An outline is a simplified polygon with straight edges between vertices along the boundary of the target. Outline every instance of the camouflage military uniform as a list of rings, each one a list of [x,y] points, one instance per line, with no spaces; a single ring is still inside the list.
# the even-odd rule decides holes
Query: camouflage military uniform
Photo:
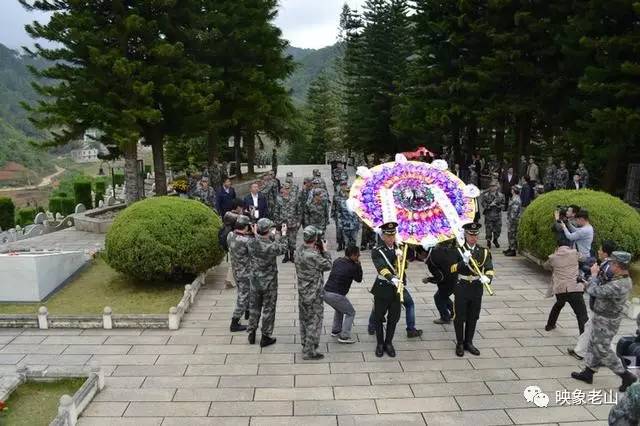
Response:
[[[481,202],[485,219],[486,238],[489,243],[492,241],[496,243],[500,237],[502,225],[502,211],[505,200],[504,199],[504,195],[498,191],[492,192],[489,190],[483,193]]]
[[[555,184],[557,169],[555,165],[552,163],[547,165],[543,179],[543,183],[545,188],[545,192],[549,192],[555,189]]]
[[[299,186],[293,183],[293,178],[291,177],[287,177],[284,182],[289,184],[291,189],[290,188],[291,197],[293,197],[298,202],[299,202],[300,190]]]
[[[610,411],[608,418],[608,424],[612,426],[632,426],[640,424],[640,383],[637,383],[630,386],[624,395],[622,395],[618,402]]]
[[[205,204],[210,207],[215,208],[216,196],[215,190],[209,186],[206,189],[201,186],[199,186],[196,190],[193,196],[201,201]]]
[[[316,248],[302,245],[295,252],[295,262],[298,286],[299,302],[299,315],[301,342],[303,346],[303,354],[307,356],[315,353],[318,345],[322,327],[324,307],[323,302],[323,272],[331,270],[332,264],[329,252],[319,253]]]
[[[513,251],[517,251],[517,242],[518,226],[521,213],[522,207],[520,196],[516,194],[512,198],[509,204],[507,213],[508,223],[508,239],[509,249]]]
[[[254,242],[254,237],[241,234],[237,232],[230,232],[227,236],[227,242],[229,249],[229,255],[231,259],[231,264],[235,281],[237,285],[237,296],[236,305],[233,314],[233,318],[240,318],[245,311],[249,310],[249,305],[252,270],[251,257],[249,253],[249,246]]]
[[[268,215],[270,219],[274,217],[275,203],[274,192],[275,182],[272,180],[268,180],[260,191],[266,199],[268,208]]]
[[[301,217],[298,200],[290,193],[288,197],[280,196],[276,199],[275,216],[275,222],[279,227],[283,224],[287,224],[287,236],[290,252],[293,252],[296,248],[296,240],[298,231],[301,221]]]
[[[339,208],[341,201],[348,199],[348,194],[345,194],[341,191],[337,191],[334,196],[331,208],[331,216],[336,224],[336,238],[338,245],[338,251],[342,250],[345,243],[344,239],[343,230],[340,223],[338,219],[339,212]]]
[[[360,220],[357,215],[349,210],[346,203],[346,199],[341,199],[338,208],[336,226],[340,228],[342,232],[345,247],[352,246],[357,246],[356,240],[358,232],[360,228]]]
[[[285,254],[288,249],[287,237],[275,238],[268,236],[258,236],[249,246],[249,252],[253,262],[253,275],[251,280],[250,303],[250,317],[247,331],[251,333],[257,330],[259,321],[262,313],[262,336],[272,336],[274,325],[277,299],[278,281],[277,256]]]
[[[323,202],[318,203],[313,201],[306,205],[304,211],[305,219],[305,223],[307,226],[312,225],[314,226],[323,232],[325,232],[329,222],[328,206]]]
[[[321,176],[320,172],[317,170],[315,170],[313,174],[313,179],[316,180],[316,178],[319,182],[320,187],[326,191],[327,190],[327,186],[325,181],[324,180]]]
[[[334,187],[334,191],[337,191],[339,186],[342,181],[348,181],[348,174],[346,170],[344,169],[339,169],[337,168],[333,170],[332,179]]]
[[[625,305],[632,286],[631,279],[627,276],[615,277],[604,285],[600,285],[600,278],[596,277],[591,279],[586,289],[589,295],[596,297],[593,307],[592,323],[592,331],[589,341],[585,358],[586,366],[596,372],[601,365],[609,368],[615,373],[620,375],[625,373],[626,369],[611,347],[611,342],[618,331],[624,314]]]
[[[568,187],[570,176],[569,177],[569,172],[566,167],[561,167],[557,169],[554,186],[555,184],[555,189],[567,189]]]
[[[589,174],[586,168],[585,168],[583,164],[582,166],[577,168],[575,174],[579,175],[580,177],[580,181],[584,188],[588,188]]]

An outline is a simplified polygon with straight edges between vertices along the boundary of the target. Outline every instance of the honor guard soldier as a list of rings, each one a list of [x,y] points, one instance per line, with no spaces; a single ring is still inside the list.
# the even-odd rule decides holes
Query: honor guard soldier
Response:
[[[494,273],[490,251],[486,248],[480,247],[477,243],[481,225],[475,222],[464,225],[465,243],[455,263],[450,268],[450,273],[458,273],[458,280],[454,289],[454,315],[453,319],[457,342],[456,347],[456,356],[463,357],[465,349],[473,355],[479,356],[481,352],[473,344],[473,339],[480,312],[484,285],[491,283]],[[477,274],[477,268],[482,275]]]
[[[389,222],[381,225],[382,243],[372,250],[372,260],[378,275],[370,291],[374,297],[374,313],[377,342],[375,353],[377,357],[382,357],[385,351],[391,357],[395,357],[396,353],[392,343],[397,323],[400,317],[401,309],[400,295],[398,293],[398,285],[400,284],[397,246],[395,242],[397,223]],[[385,337],[383,323],[386,315],[387,324]]]

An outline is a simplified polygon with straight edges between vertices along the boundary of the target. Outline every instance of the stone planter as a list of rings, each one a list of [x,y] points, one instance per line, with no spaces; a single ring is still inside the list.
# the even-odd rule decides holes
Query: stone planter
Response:
[[[63,284],[88,261],[83,252],[22,252],[18,253],[0,254],[0,276],[7,278],[6,285],[0,286],[0,302],[37,302],[41,301]]]
[[[120,211],[127,207],[125,204],[119,204],[86,211],[75,215],[75,226],[77,230],[87,232],[102,234],[106,234],[112,225],[115,217]]]

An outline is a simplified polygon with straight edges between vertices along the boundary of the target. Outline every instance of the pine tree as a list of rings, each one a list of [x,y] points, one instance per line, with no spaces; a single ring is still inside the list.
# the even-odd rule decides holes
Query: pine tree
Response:
[[[340,137],[339,122],[337,116],[337,102],[328,78],[323,74],[318,77],[311,85],[308,94],[307,104],[308,110],[307,116],[310,128],[310,146],[308,150],[309,160],[312,163],[324,163],[325,159],[325,153],[334,150],[340,146]]]

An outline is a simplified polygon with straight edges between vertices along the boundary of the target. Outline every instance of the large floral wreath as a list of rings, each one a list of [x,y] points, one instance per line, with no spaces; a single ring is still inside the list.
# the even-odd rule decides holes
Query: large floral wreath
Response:
[[[421,162],[407,161],[403,155],[398,154],[395,162],[382,164],[371,169],[358,168],[358,176],[351,188],[349,206],[367,225],[375,229],[390,219],[389,214],[398,224],[398,238],[405,243],[431,246],[439,242],[460,236],[461,225],[473,221],[476,211],[475,197],[479,196],[479,191],[474,185],[466,185],[456,176],[448,171],[446,161],[437,160],[430,164]],[[394,210],[391,214],[385,212],[385,203],[387,210]]]

